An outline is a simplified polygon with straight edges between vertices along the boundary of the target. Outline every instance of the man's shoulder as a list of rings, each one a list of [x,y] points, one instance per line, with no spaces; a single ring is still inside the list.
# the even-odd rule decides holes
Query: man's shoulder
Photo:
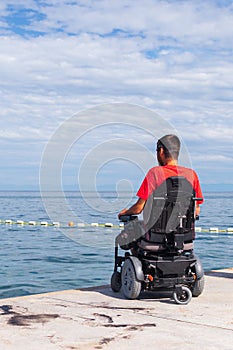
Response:
[[[147,174],[154,174],[158,173],[162,171],[164,171],[164,166],[155,166],[151,168],[150,168]]]
[[[180,166],[177,167],[179,171],[181,171],[185,173],[195,174],[196,176],[196,173],[194,169],[187,167],[178,165]]]
[[[191,168],[179,165],[173,166],[166,165],[162,166],[158,165],[159,166],[155,166],[149,169],[148,174],[150,175],[155,174],[172,174],[173,172],[177,172],[179,177],[179,175],[181,176],[184,174],[192,175],[197,176],[196,171]]]

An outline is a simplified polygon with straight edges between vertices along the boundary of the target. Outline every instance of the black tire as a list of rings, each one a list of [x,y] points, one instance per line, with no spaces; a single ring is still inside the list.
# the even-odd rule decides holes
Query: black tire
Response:
[[[129,299],[136,299],[139,295],[141,291],[141,282],[139,282],[136,278],[134,267],[130,259],[126,259],[123,266],[121,274],[121,278],[122,290],[125,297]]]
[[[195,255],[196,261],[193,271],[195,274],[196,275],[196,279],[191,289],[193,297],[198,297],[203,292],[204,288],[204,271],[200,260],[198,256]]]
[[[197,297],[202,294],[202,293],[204,289],[204,276],[202,276],[202,277],[194,282],[192,289],[192,295],[193,297]]]
[[[201,261],[200,260],[198,256],[196,255],[195,254],[196,262],[194,266],[193,271],[195,273],[197,280],[199,280],[203,277],[204,273],[204,272]]]
[[[121,288],[121,276],[120,272],[117,271],[113,273],[111,277],[111,287],[114,292],[119,292]]]
[[[177,304],[185,305],[189,303],[190,302],[192,298],[192,294],[191,290],[187,287],[186,286],[182,286],[182,293],[179,293],[175,290],[173,293],[173,298]]]

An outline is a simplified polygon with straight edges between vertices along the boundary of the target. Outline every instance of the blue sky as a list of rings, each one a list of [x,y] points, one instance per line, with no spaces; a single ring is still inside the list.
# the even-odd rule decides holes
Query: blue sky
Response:
[[[0,147],[1,164],[0,189],[39,189],[39,173],[43,151],[57,129],[63,125],[74,114],[102,104],[115,103],[126,103],[138,105],[153,111],[173,126],[182,138],[188,150],[192,165],[196,170],[205,189],[220,189],[233,190],[233,59],[233,1],[178,1],[138,0],[130,1],[112,0],[87,1],[55,0],[48,1],[20,0],[2,0],[0,6],[0,71],[1,75],[0,88],[1,105],[0,116]],[[115,188],[115,183],[121,178],[123,170],[129,176],[133,175],[133,183],[136,189],[141,180],[141,170],[136,172],[131,163],[117,159],[114,164],[103,160],[96,178],[100,188]],[[74,189],[78,181],[77,173],[82,160],[82,153],[73,146],[64,162],[64,185]],[[95,132],[95,143],[88,134],[82,138],[82,147],[88,152],[99,144],[103,143],[105,137],[99,127]],[[108,131],[113,139],[117,137],[132,140],[137,136],[142,140],[143,132],[135,133],[131,130],[110,129]],[[155,145],[149,137],[144,143],[152,153]],[[91,118],[87,126],[91,128]]]

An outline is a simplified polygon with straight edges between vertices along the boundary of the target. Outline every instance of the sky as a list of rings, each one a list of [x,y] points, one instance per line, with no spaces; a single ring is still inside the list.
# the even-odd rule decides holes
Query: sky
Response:
[[[64,189],[79,189],[81,183],[84,190],[88,190],[89,177],[98,190],[113,190],[123,180],[130,182],[133,192],[137,191],[147,166],[153,165],[151,156],[155,149],[154,138],[162,136],[165,129],[161,125],[165,123],[180,136],[189,157],[188,165],[192,166],[197,172],[204,190],[220,190],[233,191],[233,26],[233,1],[225,0],[194,1],[150,0],[97,0],[76,1],[68,0],[0,0],[0,96],[1,100],[0,121],[0,153],[1,161],[0,190],[36,190],[40,188],[41,171],[46,165],[45,161],[55,162],[59,158],[62,181]],[[143,165],[133,156],[136,150],[138,158],[151,159]],[[50,147],[55,135],[59,137],[55,148]],[[54,181],[47,171],[47,186]],[[55,154],[51,157],[45,158],[51,148]],[[65,143],[63,137],[64,131],[70,135]],[[74,116],[80,117],[72,124]],[[120,117],[126,112],[125,119]]]

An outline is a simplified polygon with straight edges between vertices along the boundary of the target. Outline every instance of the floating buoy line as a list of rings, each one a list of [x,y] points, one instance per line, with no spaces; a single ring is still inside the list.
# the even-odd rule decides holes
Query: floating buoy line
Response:
[[[123,228],[125,224],[121,223],[117,225],[110,223],[90,223],[92,224],[84,223],[79,223],[75,224],[74,222],[68,222],[67,224],[63,224],[59,222],[55,222],[41,221],[40,222],[36,221],[26,221],[18,220],[16,221],[9,219],[5,220],[0,220],[0,224],[11,225],[15,225],[22,226],[26,225],[33,226],[43,226],[48,227],[46,226],[61,227],[77,227],[81,228],[88,227],[96,227],[115,228]]]
[[[118,224],[118,225],[111,223],[77,223],[71,222],[71,221],[66,224],[63,224],[59,222],[37,221],[26,221],[20,220],[14,221],[10,219],[4,220],[0,220],[0,224],[11,225],[15,225],[22,226],[26,225],[33,226],[43,226],[45,227],[50,226],[57,227],[61,227],[65,228],[66,227],[79,228],[92,227],[113,228],[121,228],[121,230],[124,226],[123,222]],[[205,228],[199,227],[195,227],[195,231],[198,232],[202,232],[223,233],[233,233],[233,227],[229,228],[223,229],[216,227]]]

